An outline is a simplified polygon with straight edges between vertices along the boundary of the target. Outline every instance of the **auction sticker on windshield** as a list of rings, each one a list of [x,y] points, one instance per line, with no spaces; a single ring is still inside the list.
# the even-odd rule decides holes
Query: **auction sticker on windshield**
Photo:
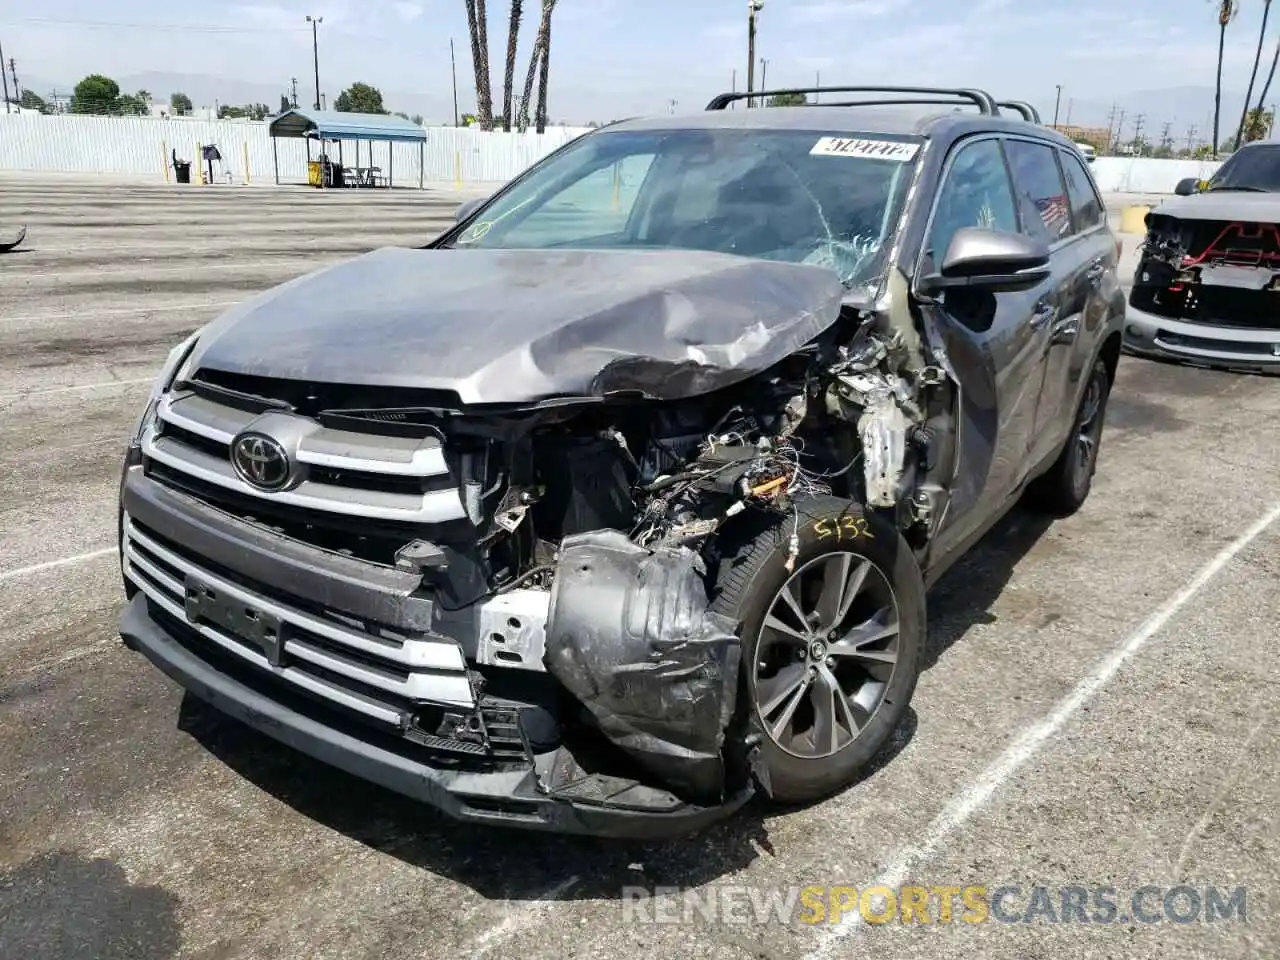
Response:
[[[811,155],[872,158],[904,162],[912,160],[918,151],[919,145],[915,143],[863,138],[822,137],[810,151]]]

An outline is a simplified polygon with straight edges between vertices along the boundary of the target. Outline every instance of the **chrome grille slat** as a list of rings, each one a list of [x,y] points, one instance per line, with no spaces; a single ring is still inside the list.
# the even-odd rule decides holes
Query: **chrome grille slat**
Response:
[[[171,437],[158,436],[154,427],[144,432],[142,450],[144,455],[174,470],[243,495],[281,504],[343,515],[420,524],[437,524],[463,519],[466,515],[459,492],[455,489],[434,490],[419,494],[404,494],[304,481],[293,489],[271,492],[261,490],[246,483],[236,474],[229,460],[213,456]]]
[[[344,690],[338,682],[312,676],[303,669],[303,662],[371,688],[385,690],[403,698],[464,707],[475,706],[463,653],[454,641],[410,639],[398,647],[357,633],[228,581],[169,549],[139,529],[126,514],[123,556],[125,574],[149,597],[177,619],[188,622],[185,603],[186,585],[159,565],[196,577],[202,582],[259,611],[334,645],[335,650],[323,649],[297,636],[286,637],[283,652],[297,664],[276,667],[262,654],[208,623],[191,624],[192,628],[229,651],[282,678],[362,712],[399,724],[401,709],[380,702],[358,690]],[[385,662],[384,668],[360,660],[359,655]],[[350,658],[336,651],[350,650]]]
[[[400,711],[294,669],[273,667],[265,658],[217,629],[204,624],[191,624],[191,628],[206,639],[264,671],[281,677],[297,686],[343,706],[391,725],[400,726],[402,718]],[[186,622],[185,610],[182,605],[134,574],[135,569],[146,571],[134,558],[126,556],[124,572],[148,598],[177,620]]]
[[[462,651],[452,639],[438,641],[409,639],[398,645],[381,642],[255,593],[198,567],[154,541],[130,522],[127,529],[129,539],[172,567],[187,573],[193,573],[230,596],[325,639],[384,660],[407,669],[424,669],[465,671],[466,665]]]
[[[300,462],[342,470],[410,477],[425,477],[447,476],[449,472],[440,440],[431,436],[416,438],[374,435],[325,427],[313,421],[314,427],[300,442],[296,455]],[[224,405],[197,395],[169,395],[163,398],[158,408],[159,420],[228,446],[236,434],[250,425],[259,415]]]

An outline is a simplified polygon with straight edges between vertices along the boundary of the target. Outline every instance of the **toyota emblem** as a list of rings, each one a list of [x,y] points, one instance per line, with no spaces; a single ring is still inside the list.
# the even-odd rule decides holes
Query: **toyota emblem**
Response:
[[[231,461],[236,472],[246,483],[263,490],[279,490],[289,482],[291,472],[289,459],[282,445],[272,438],[260,433],[244,433],[234,439],[231,446]]]

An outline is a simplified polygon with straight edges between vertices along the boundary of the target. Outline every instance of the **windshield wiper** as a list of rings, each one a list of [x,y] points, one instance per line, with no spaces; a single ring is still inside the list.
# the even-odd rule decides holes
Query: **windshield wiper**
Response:
[[[1224,185],[1220,186],[1210,186],[1205,192],[1229,191],[1244,192],[1259,192],[1264,193],[1275,192],[1264,188],[1246,185]]]

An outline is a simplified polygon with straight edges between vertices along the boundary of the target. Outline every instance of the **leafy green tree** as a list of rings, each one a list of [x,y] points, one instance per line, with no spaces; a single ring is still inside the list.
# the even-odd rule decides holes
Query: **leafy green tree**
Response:
[[[179,92],[171,93],[170,104],[172,113],[179,116],[183,116],[190,115],[193,111],[193,105],[191,100],[185,93]]]
[[[100,74],[92,74],[84,78],[75,86],[70,109],[74,114],[91,114],[114,115],[120,113],[120,105],[118,101],[120,96],[119,85],[113,80]]]
[[[139,95],[123,94],[118,99],[116,113],[128,116],[139,116],[146,115],[149,111],[148,105],[145,99]]]
[[[768,98],[767,105],[771,107],[778,107],[801,106],[807,105],[809,101],[806,95],[801,93],[779,93]]]
[[[287,94],[281,94],[279,113],[282,114],[292,109],[291,102]]]
[[[29,89],[24,89],[19,100],[19,106],[24,109],[37,110],[43,113],[49,113],[49,106],[42,98]]]
[[[341,112],[351,112],[377,114],[387,114],[380,90],[362,82],[356,82],[338,96],[334,103],[334,109]]]

